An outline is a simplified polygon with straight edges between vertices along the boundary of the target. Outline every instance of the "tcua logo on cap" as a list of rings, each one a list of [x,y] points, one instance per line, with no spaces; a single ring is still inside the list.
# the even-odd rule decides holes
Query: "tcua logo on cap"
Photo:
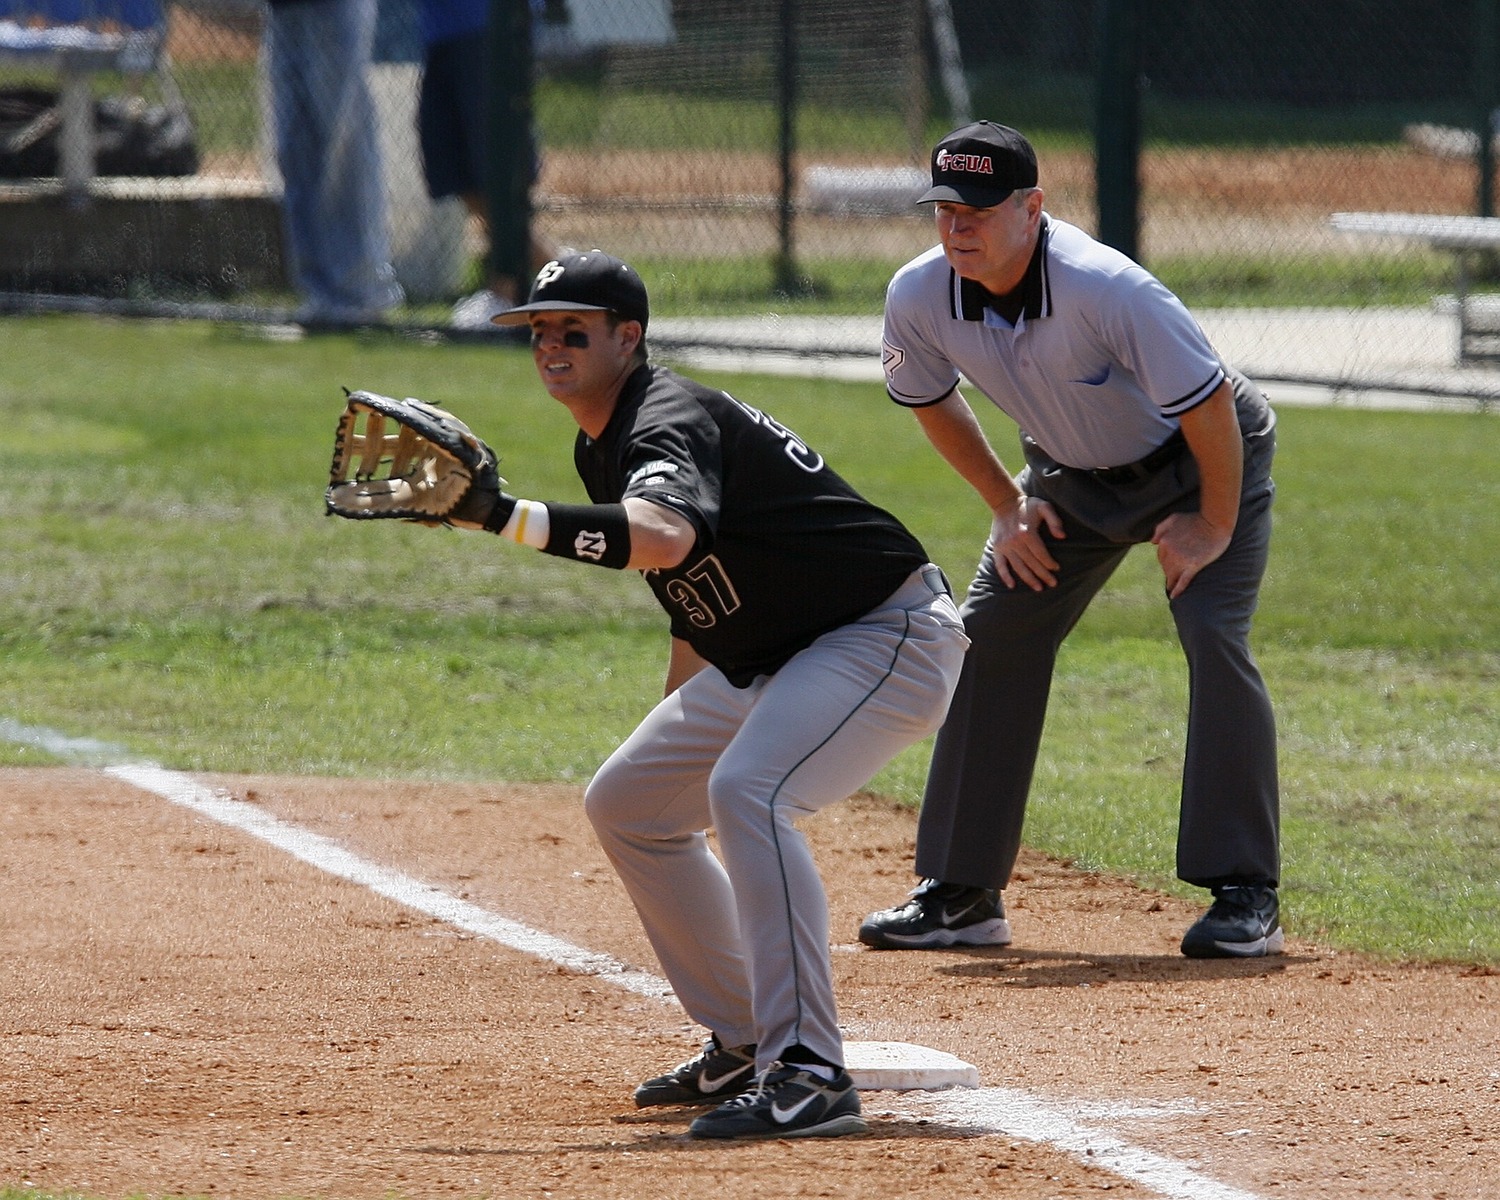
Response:
[[[944,150],[937,153],[935,166],[942,171],[967,172],[990,175],[994,174],[993,161],[989,155],[973,154],[957,154]]]

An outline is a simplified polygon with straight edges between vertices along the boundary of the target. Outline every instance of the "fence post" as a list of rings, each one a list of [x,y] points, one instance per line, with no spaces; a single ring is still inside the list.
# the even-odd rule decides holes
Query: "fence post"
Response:
[[[1100,0],[1098,71],[1096,94],[1096,197],[1100,240],[1139,261],[1139,171],[1141,110],[1140,100],[1141,0]]]
[[[778,98],[779,132],[778,140],[780,185],[778,203],[778,250],[774,273],[776,290],[788,294],[797,294],[802,288],[795,262],[793,210],[797,59],[796,32],[796,0],[779,0]]]
[[[907,18],[904,54],[907,76],[906,80],[905,121],[911,160],[918,163],[925,161],[927,153],[927,130],[929,107],[929,89],[928,80],[930,67],[924,47],[924,31],[926,23],[926,0],[909,0],[904,7]]]
[[[1477,179],[1476,210],[1477,216],[1494,216],[1494,140],[1496,132],[1497,89],[1496,82],[1497,26],[1497,0],[1476,0],[1473,34],[1474,56],[1472,82],[1475,105],[1475,128],[1478,140],[1476,157]]]
[[[488,43],[490,90],[486,99],[488,124],[486,195],[489,234],[488,265],[490,276],[507,276],[516,281],[522,300],[530,277],[531,181],[533,166],[532,34],[530,0],[490,0]]]
[[[942,83],[949,105],[949,128],[957,128],[970,123],[973,119],[971,96],[965,76],[950,0],[927,0],[927,8]],[[919,160],[926,158],[926,140],[925,135]]]

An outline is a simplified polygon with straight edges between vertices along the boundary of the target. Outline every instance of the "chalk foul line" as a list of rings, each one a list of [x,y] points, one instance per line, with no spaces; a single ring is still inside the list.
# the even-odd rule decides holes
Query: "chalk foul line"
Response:
[[[104,773],[258,838],[308,864],[452,926],[580,973],[605,978],[626,990],[662,1000],[674,995],[665,981],[598,952],[590,951],[502,916],[396,871],[360,858],[331,839],[282,820],[249,803],[212,791],[182,774],[149,764],[125,764],[106,768]]]
[[[95,767],[109,776],[271,844],[307,864],[458,929],[650,998],[670,1000],[674,993],[664,979],[504,917],[395,870],[364,860],[329,838],[276,817],[257,806],[206,787],[185,774],[131,758],[125,749],[91,739],[82,739],[0,718],[0,739],[30,745],[71,764]],[[1078,1116],[1019,1089],[987,1087],[922,1093],[904,1092],[889,1098],[888,1110],[980,1133],[1000,1134],[1056,1147],[1091,1165],[1150,1188],[1167,1200],[1261,1200],[1256,1195],[1206,1177],[1180,1161],[1135,1146],[1107,1130],[1088,1126],[1088,1105],[1078,1105]]]

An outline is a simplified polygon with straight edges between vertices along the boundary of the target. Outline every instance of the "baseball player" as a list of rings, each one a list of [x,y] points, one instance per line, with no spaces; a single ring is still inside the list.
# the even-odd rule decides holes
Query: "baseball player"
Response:
[[[690,1125],[694,1137],[832,1136],[864,1129],[857,1093],[844,1065],[832,982],[825,892],[796,821],[859,789],[893,755],[936,730],[946,712],[968,642],[946,583],[917,540],[893,516],[865,500],[792,430],[732,396],[648,363],[648,293],[630,266],[597,250],[550,261],[538,274],[526,303],[496,318],[501,324],[529,324],[535,366],[545,389],[568,409],[580,428],[573,457],[592,504],[539,503],[492,491],[464,507],[456,522],[582,562],[640,571],[670,618],[671,646],[665,697],[597,773],[586,790],[585,809],[683,1006],[710,1034],[701,1054],[636,1089],[636,1105],[718,1105]],[[715,827],[722,860],[711,852],[705,833]]]
[[[1013,870],[1058,647],[1133,544],[1153,543],[1189,673],[1190,692],[1177,855],[1178,876],[1213,893],[1212,904],[1181,941],[1189,956],[1255,956],[1280,952],[1278,776],[1273,708],[1247,642],[1270,542],[1275,417],[1260,390],[1223,363],[1179,300],[1138,264],[1045,212],[1034,150],[1016,130],[981,120],[950,133],[933,150],[929,192],[940,244],[901,268],[887,289],[883,363],[890,397],[913,411],[936,450],[972,485],[993,513],[990,534],[962,610],[973,645],[932,758],[919,825],[915,866],[921,881],[906,903],[867,917],[859,938],[877,949],[1008,943],[1012,937],[1000,894]],[[1019,424],[1025,468],[1013,478],[989,445],[959,385],[961,376]]]

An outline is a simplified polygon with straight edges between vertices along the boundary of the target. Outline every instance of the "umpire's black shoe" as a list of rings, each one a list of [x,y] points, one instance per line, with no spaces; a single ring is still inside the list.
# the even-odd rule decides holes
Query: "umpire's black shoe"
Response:
[[[922,882],[903,905],[870,914],[860,926],[859,941],[874,949],[913,949],[940,948],[955,945],[1008,945],[1011,941],[1010,926],[998,891],[948,883],[927,879]]]
[[[699,1054],[664,1075],[645,1081],[637,1087],[633,1097],[638,1108],[659,1105],[698,1105],[715,1104],[739,1094],[749,1088],[755,1079],[755,1049],[754,1045],[730,1048],[723,1047],[715,1034]]]
[[[1197,958],[1230,957],[1257,957],[1283,953],[1284,934],[1280,926],[1278,894],[1275,888],[1262,885],[1234,885],[1213,888],[1215,900],[1205,914],[1196,921],[1183,938],[1181,950],[1185,956]]]

